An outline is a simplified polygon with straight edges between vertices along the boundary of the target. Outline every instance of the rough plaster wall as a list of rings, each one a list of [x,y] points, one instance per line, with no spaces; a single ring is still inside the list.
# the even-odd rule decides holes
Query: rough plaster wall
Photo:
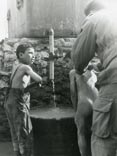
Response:
[[[46,29],[44,30],[51,28],[52,26],[55,31],[56,34],[57,32],[56,31],[63,31],[63,33],[67,30],[71,31],[73,30],[74,32],[74,22],[75,13],[74,15],[75,9],[75,1],[73,0],[61,0],[57,1],[53,0],[40,0],[38,1],[34,0],[30,0],[30,6],[32,6],[31,10],[30,8],[31,14],[31,29],[35,31],[36,30],[40,30],[44,28]]]
[[[26,6],[27,1],[24,1],[23,8],[19,9],[17,9],[17,7],[16,0],[8,0],[8,10],[10,10],[10,19],[8,21],[8,30],[9,38],[14,38],[18,36],[20,37],[22,33],[25,35],[27,30],[27,21],[26,12],[26,8],[27,4]]]
[[[8,31],[7,18],[7,0],[1,0],[0,3],[0,40],[3,39],[8,36]]]

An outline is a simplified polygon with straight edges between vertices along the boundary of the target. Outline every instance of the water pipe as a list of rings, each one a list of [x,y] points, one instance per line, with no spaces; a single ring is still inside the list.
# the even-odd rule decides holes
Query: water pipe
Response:
[[[54,55],[55,57],[54,50],[54,30],[51,28],[49,31],[49,52],[50,50],[49,57],[49,78],[52,84],[53,94],[53,101],[54,107],[56,107],[56,103],[55,98],[56,100],[55,90],[54,75]]]

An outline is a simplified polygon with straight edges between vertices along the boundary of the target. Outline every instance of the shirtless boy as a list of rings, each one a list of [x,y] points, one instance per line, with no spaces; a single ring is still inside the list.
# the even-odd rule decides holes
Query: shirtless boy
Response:
[[[29,156],[29,155],[26,148],[26,141],[32,129],[32,127],[29,115],[29,111],[30,95],[29,93],[25,93],[24,90],[28,85],[30,81],[30,77],[31,78],[37,82],[41,82],[43,80],[42,79],[39,75],[34,72],[30,66],[31,62],[32,63],[34,56],[34,49],[30,44],[26,43],[27,44],[21,44],[17,47],[16,52],[17,57],[19,62],[18,65],[15,66],[12,72],[11,77],[10,89],[9,94],[7,100],[5,104],[5,108],[10,127],[12,140],[13,146],[14,151],[16,156]]]

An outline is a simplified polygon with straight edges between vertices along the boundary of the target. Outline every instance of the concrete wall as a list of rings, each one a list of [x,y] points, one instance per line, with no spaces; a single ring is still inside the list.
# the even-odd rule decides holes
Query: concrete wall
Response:
[[[7,0],[1,0],[0,3],[0,40],[1,40],[7,37],[8,36],[8,32],[7,19]]]
[[[23,7],[20,9],[17,8],[17,0],[7,0],[8,2],[8,13],[7,13],[9,17],[7,17],[8,21],[8,36],[11,38],[19,37],[23,35],[22,34],[25,36],[26,36],[28,32],[27,23],[28,25],[27,16],[27,12],[26,14],[27,6],[27,1],[24,1]]]
[[[47,30],[51,28],[52,26],[55,31],[56,36],[62,36],[73,35],[77,30],[78,22],[76,19],[77,14],[76,13],[76,0],[58,0],[60,1],[54,0],[30,0],[30,7],[28,7],[28,12],[30,11],[30,32],[35,36],[41,35],[42,36],[46,34]]]
[[[87,3],[88,2],[91,0],[78,0],[76,1],[76,5],[77,9],[76,7],[77,20],[79,25],[79,29],[80,28],[85,17],[84,13],[84,9]]]
[[[47,34],[47,30],[52,27],[55,31],[55,35],[58,36],[63,36],[63,37],[67,36],[72,36],[77,33],[78,29],[79,29],[80,23],[84,17],[83,14],[82,16],[83,12],[82,6],[87,0],[38,0],[19,0],[24,2],[23,6],[19,9],[17,9],[16,4],[16,0],[8,0],[8,9],[10,9],[11,14],[11,18],[10,18],[8,23],[9,33],[9,37],[39,37],[46,36]]]

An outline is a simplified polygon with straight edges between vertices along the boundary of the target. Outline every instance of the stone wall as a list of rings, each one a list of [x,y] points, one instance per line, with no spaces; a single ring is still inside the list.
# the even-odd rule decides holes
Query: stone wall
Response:
[[[32,44],[35,50],[36,54],[35,62],[32,66],[33,69],[45,79],[45,83],[41,87],[37,86],[35,86],[29,90],[31,94],[31,108],[34,107],[49,106],[53,106],[53,98],[52,85],[50,81],[48,76],[49,74],[49,63],[48,59],[49,55],[49,44],[48,38],[38,39],[31,39],[23,38],[21,39],[6,39],[5,41],[1,41],[0,44],[0,96],[0,141],[3,140],[10,139],[10,135],[9,128],[3,106],[4,104],[4,96],[6,92],[6,88],[8,87],[9,78],[9,74],[7,73],[11,72],[13,65],[18,62],[17,61],[15,51],[17,46],[21,43],[27,42]],[[72,46],[75,40],[75,38],[57,38],[59,39],[55,39],[55,54],[60,57],[56,59],[55,60],[55,85],[56,103],[57,107],[66,106],[66,107],[71,106],[70,94],[69,81],[69,72],[72,67],[70,58],[70,54]]]

